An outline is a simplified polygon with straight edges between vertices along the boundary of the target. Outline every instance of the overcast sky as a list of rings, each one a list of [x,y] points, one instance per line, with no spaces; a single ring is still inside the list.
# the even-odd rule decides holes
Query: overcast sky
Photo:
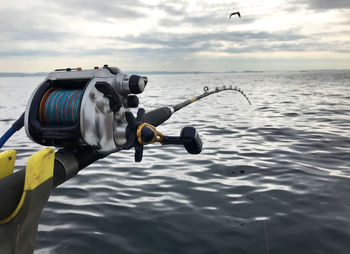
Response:
[[[14,0],[8,1],[0,0],[0,72],[29,72],[50,71],[57,68],[82,66],[88,68],[106,63],[119,67],[125,71],[213,71],[331,69],[350,69],[350,0],[268,0],[262,1],[254,0],[214,0],[183,1],[159,0],[94,0]],[[228,14],[240,10],[242,18],[234,16],[229,21]]]

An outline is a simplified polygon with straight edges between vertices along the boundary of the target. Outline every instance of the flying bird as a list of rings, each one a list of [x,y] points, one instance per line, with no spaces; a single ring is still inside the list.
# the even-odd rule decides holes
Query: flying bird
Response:
[[[238,15],[239,18],[241,18],[240,12],[234,12],[229,15],[229,19],[234,15]]]

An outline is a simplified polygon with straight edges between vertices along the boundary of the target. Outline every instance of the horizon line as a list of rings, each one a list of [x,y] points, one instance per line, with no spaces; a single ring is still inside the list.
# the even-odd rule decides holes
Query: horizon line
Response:
[[[229,71],[123,71],[123,73],[144,74],[205,74],[228,73],[226,74],[235,73],[256,73],[283,72],[302,72],[323,71],[350,71],[350,69],[343,68],[341,69],[310,69],[288,70],[251,70],[233,71],[235,70]],[[49,74],[51,72],[46,72],[42,71],[44,72],[0,72],[0,77],[19,77],[24,76],[22,77],[29,76],[45,76]],[[90,69],[85,69],[88,70]]]

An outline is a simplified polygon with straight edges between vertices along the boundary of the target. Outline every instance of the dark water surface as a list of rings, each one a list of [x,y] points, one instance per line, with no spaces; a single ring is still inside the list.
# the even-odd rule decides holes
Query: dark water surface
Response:
[[[249,106],[243,97],[233,92],[221,93],[197,102],[177,113],[158,129],[165,134],[178,135],[183,126],[192,125],[200,132],[204,145],[201,155],[189,155],[182,147],[163,147],[156,145],[145,147],[143,163],[133,163],[133,151],[124,151],[110,156],[81,171],[79,175],[54,190],[42,214],[37,240],[36,254],[53,253],[279,253],[350,253],[350,72],[336,71],[332,72],[308,72],[192,75],[151,75],[148,87],[140,97],[141,104],[147,111],[163,105],[172,105],[202,92],[202,87],[206,85],[212,88],[219,85],[230,84],[236,85],[245,90],[253,105]],[[23,110],[31,92],[44,77],[28,78],[0,78],[1,99],[0,110],[0,129],[2,134]],[[23,168],[28,157],[41,147],[28,140],[23,130],[9,141],[5,148],[18,150],[17,168]]]

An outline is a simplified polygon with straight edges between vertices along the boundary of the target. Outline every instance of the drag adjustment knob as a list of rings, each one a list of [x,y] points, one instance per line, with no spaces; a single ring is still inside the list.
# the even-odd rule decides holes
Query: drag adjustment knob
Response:
[[[119,97],[113,88],[109,83],[100,81],[102,82],[96,82],[95,87],[96,89],[109,99],[109,105],[112,111],[119,111],[122,105],[121,101]]]
[[[130,92],[134,94],[138,94],[143,92],[145,87],[147,83],[147,78],[136,75],[131,75],[129,79],[129,86]]]

